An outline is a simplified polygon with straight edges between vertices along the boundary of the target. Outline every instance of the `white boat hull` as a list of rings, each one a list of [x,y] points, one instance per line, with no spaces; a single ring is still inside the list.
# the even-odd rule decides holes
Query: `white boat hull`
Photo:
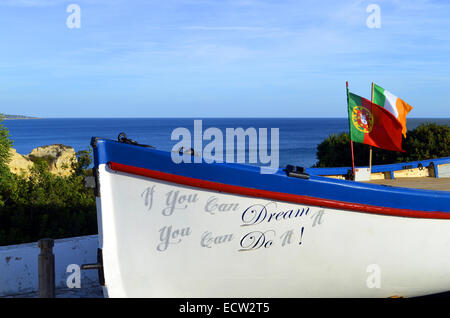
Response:
[[[111,170],[107,165],[98,165],[100,196],[97,201],[99,219],[100,241],[103,257],[105,292],[109,297],[246,297],[381,297],[402,296],[407,297],[444,292],[450,289],[450,220],[413,218],[365,213],[276,201],[197,188]]]

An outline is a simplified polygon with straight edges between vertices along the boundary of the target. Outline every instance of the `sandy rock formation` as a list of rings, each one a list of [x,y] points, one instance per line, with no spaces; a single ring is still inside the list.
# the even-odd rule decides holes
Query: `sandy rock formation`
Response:
[[[18,154],[15,149],[11,149],[10,151],[12,155],[9,164],[11,172],[18,174],[23,173],[28,176],[30,168],[33,166],[33,162],[40,158],[46,160],[49,165],[49,171],[54,174],[62,176],[69,176],[72,172],[71,164],[76,159],[74,148],[60,144],[55,144],[46,146],[38,147],[32,150],[30,154],[26,155]]]
[[[14,173],[19,175],[21,174],[28,175],[29,173],[30,168],[33,166],[33,162],[26,157],[18,153],[17,152],[14,148],[10,148],[10,161],[8,165],[10,169],[10,171]]]

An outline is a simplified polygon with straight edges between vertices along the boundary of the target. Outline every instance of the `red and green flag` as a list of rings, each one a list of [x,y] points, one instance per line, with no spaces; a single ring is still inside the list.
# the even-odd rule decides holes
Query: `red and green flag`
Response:
[[[384,108],[377,105],[366,99],[352,93],[348,92],[348,114],[350,130],[350,136],[352,141],[366,144],[383,149],[404,152],[402,148],[402,125],[397,118]]]

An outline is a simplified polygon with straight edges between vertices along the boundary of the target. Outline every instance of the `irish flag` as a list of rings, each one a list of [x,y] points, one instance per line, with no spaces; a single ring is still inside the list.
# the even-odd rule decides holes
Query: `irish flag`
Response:
[[[353,141],[370,145],[387,150],[398,151],[405,152],[402,148],[402,125],[397,119],[397,118],[384,108],[377,105],[366,99],[352,93],[348,92],[348,114],[350,130],[350,136]]]
[[[406,115],[411,111],[412,107],[401,99],[396,96],[388,91],[377,85],[373,83],[373,103],[383,107],[393,114],[400,122],[402,126],[402,133],[406,138],[406,130],[407,132],[406,123]]]

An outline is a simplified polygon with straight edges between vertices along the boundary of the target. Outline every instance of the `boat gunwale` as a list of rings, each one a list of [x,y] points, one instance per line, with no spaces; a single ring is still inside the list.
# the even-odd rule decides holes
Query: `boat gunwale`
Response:
[[[196,180],[194,187],[201,181],[209,181],[220,185],[220,192],[225,185],[234,186],[253,191],[260,190],[266,194],[274,192],[276,197],[290,195],[295,198],[293,202],[306,202],[311,198],[315,199],[314,205],[325,207],[324,202],[332,203],[331,206],[339,206],[343,202],[354,211],[367,212],[371,210],[379,214],[444,219],[450,218],[450,192],[446,191],[415,189],[363,183],[353,181],[336,179],[313,175],[308,179],[300,179],[286,176],[286,172],[280,168],[275,174],[260,174],[260,167],[236,163],[203,163],[179,164],[173,162],[169,151],[148,148],[122,143],[112,140],[94,137],[92,144],[94,152],[94,167],[110,162],[114,162],[139,168],[161,172],[181,177],[192,178]]]

